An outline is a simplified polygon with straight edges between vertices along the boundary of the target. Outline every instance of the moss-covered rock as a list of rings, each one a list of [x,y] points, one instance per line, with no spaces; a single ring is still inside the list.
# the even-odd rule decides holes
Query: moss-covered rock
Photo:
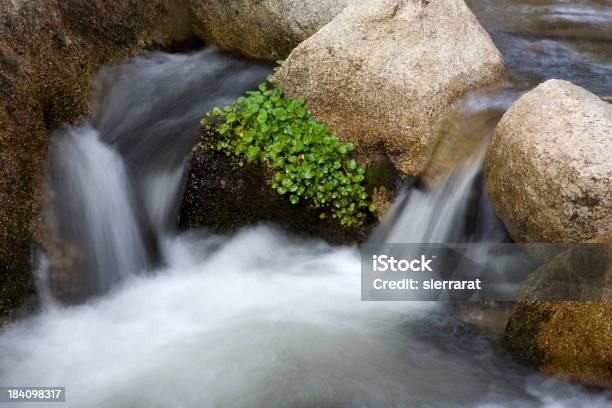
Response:
[[[140,1],[68,0],[64,1],[0,0],[0,300],[0,317],[7,316],[33,291],[30,260],[33,243],[40,239],[40,214],[42,167],[47,155],[49,130],[66,123],[78,121],[87,112],[90,92],[89,82],[95,70],[102,64],[127,57],[154,43],[165,43],[185,39],[191,32],[190,24],[179,17],[187,14],[181,8],[181,2],[172,0]],[[179,21],[172,26],[168,21]]]
[[[318,211],[313,211],[305,202],[294,205],[285,197],[280,195],[272,188],[273,172],[270,167],[260,163],[247,164],[242,167],[237,166],[222,152],[205,148],[210,143],[199,143],[193,150],[191,162],[180,212],[182,227],[206,228],[219,232],[232,231],[240,227],[266,221],[281,225],[296,233],[319,237],[334,243],[350,243],[363,241],[378,219],[371,213],[362,225],[342,226],[336,218],[320,219]],[[371,174],[366,183],[366,189],[370,195],[377,189],[385,188],[388,193],[385,199],[387,206],[393,196],[400,173],[389,163],[373,158],[371,165],[381,171]],[[209,128],[203,127],[201,137],[204,141],[216,138]],[[369,174],[369,166],[365,174]]]
[[[268,84],[262,82],[257,90],[249,92],[222,109],[216,106],[202,118],[201,139],[194,149],[181,212],[183,226],[224,231],[261,221],[271,221],[288,227],[295,232],[317,236],[332,242],[360,242],[390,204],[402,178],[392,161],[377,149],[372,149],[370,155],[361,154],[355,155],[356,147],[352,142],[342,143],[337,136],[331,133],[326,125],[312,118],[302,99],[292,99],[285,97],[281,88],[268,89]],[[379,211],[374,203],[379,204],[383,211]]]
[[[515,307],[506,329],[504,344],[521,363],[538,368],[544,374],[559,376],[591,385],[606,387],[612,387],[612,301],[568,302],[534,302],[519,302]]]
[[[586,384],[612,388],[612,317],[611,284],[612,262],[610,256],[612,249],[612,231],[589,242],[596,245],[578,246],[562,253],[536,270],[523,285],[519,293],[520,302],[516,304],[506,328],[504,339],[505,346],[520,362],[537,368],[544,374],[560,376]],[[551,299],[560,294],[566,298],[588,295],[588,299],[603,299],[595,301],[526,301],[530,299]]]

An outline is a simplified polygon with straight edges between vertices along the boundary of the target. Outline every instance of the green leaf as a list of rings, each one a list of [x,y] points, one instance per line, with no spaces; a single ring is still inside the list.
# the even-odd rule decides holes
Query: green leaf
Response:
[[[336,135],[331,134],[327,126],[310,117],[303,98],[292,100],[285,97],[280,87],[268,89],[268,85],[263,82],[256,91],[248,92],[223,109],[214,108],[201,119],[202,126],[207,129],[199,144],[204,148],[222,152],[234,166],[239,167],[256,161],[268,166],[274,173],[271,184],[278,194],[283,195],[290,192],[289,199],[294,204],[302,201],[311,208],[317,210],[321,219],[332,218],[346,226],[362,222],[366,217],[366,212],[370,207],[365,189],[362,185],[366,169],[352,160],[347,160],[346,155],[356,149],[353,143],[342,144]]]
[[[261,110],[258,115],[257,118],[257,122],[261,124],[264,124],[267,120],[268,116],[266,111],[265,110]]]
[[[247,157],[252,160],[256,158],[260,151],[260,148],[257,146],[250,146],[247,150]]]
[[[219,133],[222,135],[224,135],[228,133],[230,129],[230,127],[228,125],[224,124],[219,127]]]
[[[235,112],[231,112],[227,115],[226,119],[228,123],[232,123],[236,121],[237,119],[237,114]]]

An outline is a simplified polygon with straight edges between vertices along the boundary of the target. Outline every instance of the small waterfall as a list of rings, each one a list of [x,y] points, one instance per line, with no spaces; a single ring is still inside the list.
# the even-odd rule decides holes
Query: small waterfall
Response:
[[[139,224],[134,209],[134,195],[128,180],[125,164],[117,152],[100,140],[98,131],[88,125],[68,130],[53,137],[47,179],[49,204],[52,209],[47,224],[53,236],[62,241],[54,241],[49,247],[51,266],[57,274],[51,281],[51,292],[72,300],[80,300],[82,293],[104,292],[127,275],[139,272],[147,266],[147,256]],[[77,274],[73,271],[88,271],[88,274]]]
[[[376,237],[382,241],[391,242],[421,243],[430,242],[434,243],[447,242],[455,230],[462,227],[466,213],[467,205],[472,194],[472,188],[480,171],[482,152],[475,157],[471,157],[457,169],[444,177],[432,188],[416,188],[402,192],[391,209],[389,215],[381,227],[385,235]]]
[[[159,237],[175,226],[184,167],[190,151],[198,137],[199,119],[214,106],[224,106],[249,89],[255,89],[271,70],[270,64],[235,58],[214,48],[209,48],[194,54],[179,54],[155,53],[132,60],[129,64],[102,68],[97,78],[92,121],[100,131],[102,140],[116,148],[129,166],[132,182],[137,192],[138,206],[149,233],[150,245],[157,246]]]
[[[175,227],[182,182],[189,153],[198,138],[200,117],[214,106],[226,104],[249,89],[255,88],[271,70],[271,65],[233,57],[214,48],[209,48],[196,53],[179,55],[157,52],[133,59],[128,64],[103,68],[96,79],[92,114],[88,123],[80,127],[56,131],[52,137],[49,163],[46,176],[47,211],[45,249],[48,255],[50,276],[42,279],[50,284],[50,293],[63,301],[79,302],[93,295],[104,293],[124,278],[164,262],[161,242]]]
[[[431,186],[414,186],[399,193],[393,205],[383,221],[370,238],[370,243],[433,243],[499,241],[506,239],[506,234],[503,226],[497,218],[487,196],[483,178],[483,164],[487,145],[481,147],[456,168],[433,181]]]

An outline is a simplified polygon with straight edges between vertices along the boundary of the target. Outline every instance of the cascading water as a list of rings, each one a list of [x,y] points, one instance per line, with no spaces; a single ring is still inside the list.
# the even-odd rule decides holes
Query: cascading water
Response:
[[[271,70],[272,64],[237,59],[212,48],[192,55],[175,55],[163,53],[155,53],[143,58],[137,58],[127,65],[103,69],[99,76],[98,89],[92,121],[100,131],[103,140],[118,150],[127,163],[144,217],[144,221],[156,237],[162,235],[176,225],[176,212],[184,166],[188,155],[197,139],[200,119],[203,113],[217,106],[224,106],[247,90],[255,88]]]
[[[52,265],[58,270],[67,273],[78,271],[94,271],[98,273],[81,276],[79,288],[69,283],[77,284],[74,280],[61,279],[64,295],[73,295],[82,291],[107,291],[115,283],[129,275],[144,269],[147,265],[147,256],[134,209],[134,199],[127,175],[127,170],[120,156],[110,147],[100,140],[98,131],[87,124],[80,128],[68,130],[64,133],[56,135],[52,143],[51,152],[52,158],[48,171],[48,194],[55,210],[49,218],[48,225],[55,232],[53,249],[62,252],[51,254],[53,260],[61,259],[64,265]],[[55,214],[64,214],[72,219],[54,218]]]
[[[123,278],[109,293],[78,306],[50,308],[29,320],[18,323],[0,335],[0,384],[66,386],[66,407],[279,407],[344,406],[367,407],[610,407],[611,394],[590,394],[581,388],[516,365],[496,349],[498,336],[479,332],[453,318],[444,304],[417,302],[360,302],[360,259],[356,247],[333,247],[320,241],[303,241],[267,225],[250,228],[229,237],[197,232],[171,233],[184,162],[197,134],[199,116],[214,105],[222,105],[265,77],[270,66],[238,60],[210,49],[192,55],[153,54],[133,60],[125,66],[103,69],[97,84],[95,108],[89,124],[55,134],[47,177],[50,235],[49,268],[75,279],[75,292],[91,281],[89,293],[102,293]],[[466,161],[423,186],[404,193],[373,240],[412,242],[504,239],[482,194],[482,151],[477,149]],[[466,101],[475,110],[500,110],[524,89],[511,80],[500,90]],[[530,48],[501,50],[525,58]],[[477,130],[485,140],[492,126]],[[156,274],[137,274],[146,269]]]
[[[441,177],[433,187],[415,188],[401,192],[383,222],[371,238],[370,242],[425,243],[432,243],[480,241],[491,239],[501,239],[503,235],[500,231],[499,226],[491,226],[475,236],[470,236],[467,230],[468,213],[474,210],[474,205],[482,192],[482,184],[478,182],[482,176],[482,166],[486,150],[482,148],[459,165],[457,169]],[[480,223],[485,223],[490,220],[495,221],[495,216],[486,207],[489,203],[485,202],[482,207],[476,207],[477,216],[481,217]]]
[[[77,128],[58,131],[53,136],[46,183],[48,199],[47,221],[49,241],[47,247],[50,263],[52,293],[65,301],[78,302],[94,294],[105,293],[116,283],[129,275],[138,273],[163,261],[160,251],[160,240],[176,225],[176,214],[187,157],[198,136],[199,117],[216,105],[222,106],[263,80],[270,70],[270,64],[236,59],[212,48],[194,54],[186,55],[155,53],[132,60],[128,65],[102,68],[95,83],[94,108],[90,123]]]

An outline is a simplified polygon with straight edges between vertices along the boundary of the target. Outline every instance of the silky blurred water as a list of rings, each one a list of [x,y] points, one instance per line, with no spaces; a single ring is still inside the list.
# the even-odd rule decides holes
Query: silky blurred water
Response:
[[[456,321],[441,303],[411,302],[360,302],[360,258],[356,248],[330,246],[319,241],[301,241],[272,227],[261,226],[244,230],[233,237],[213,236],[202,233],[187,233],[164,242],[168,265],[153,276],[132,277],[111,294],[82,306],[53,308],[29,321],[23,322],[0,336],[0,383],[15,385],[54,385],[66,387],[66,406],[72,407],[382,407],[610,407],[610,395],[589,395],[578,387],[556,380],[548,380],[512,362],[495,346],[497,339]]]

